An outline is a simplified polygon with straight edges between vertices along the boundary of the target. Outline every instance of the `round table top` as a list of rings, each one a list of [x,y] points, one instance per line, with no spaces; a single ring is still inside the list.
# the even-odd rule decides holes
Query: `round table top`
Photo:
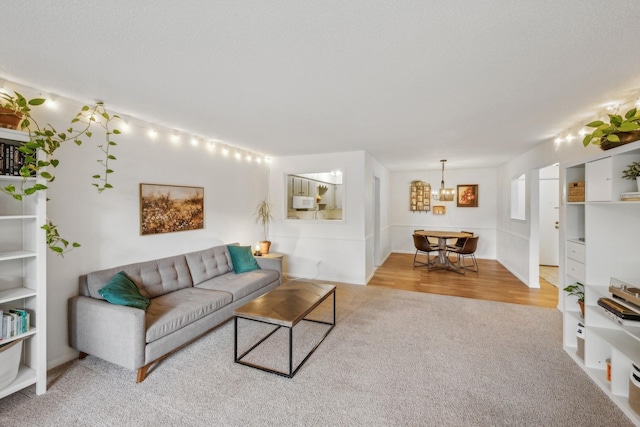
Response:
[[[461,238],[473,236],[471,234],[467,233],[452,231],[439,231],[421,230],[415,232],[415,234],[422,235],[429,237],[444,238],[448,239],[455,238]]]

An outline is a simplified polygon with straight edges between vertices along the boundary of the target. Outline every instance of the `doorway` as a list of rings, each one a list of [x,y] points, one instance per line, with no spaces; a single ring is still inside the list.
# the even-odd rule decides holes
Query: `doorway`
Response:
[[[380,221],[380,181],[379,177],[373,176],[373,208],[374,216],[373,221],[374,243],[374,252],[373,250],[374,266],[377,267],[382,264],[382,260],[380,244]]]
[[[559,255],[559,182],[559,164],[554,164],[539,170],[539,258],[540,278],[545,280],[555,286],[559,285],[558,275]]]

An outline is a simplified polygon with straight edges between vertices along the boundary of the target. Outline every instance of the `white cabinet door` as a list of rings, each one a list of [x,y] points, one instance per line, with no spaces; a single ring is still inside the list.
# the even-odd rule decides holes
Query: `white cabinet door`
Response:
[[[607,157],[596,161],[590,162],[586,164],[586,200],[591,202],[594,201],[612,201],[612,165],[613,161],[611,157]]]

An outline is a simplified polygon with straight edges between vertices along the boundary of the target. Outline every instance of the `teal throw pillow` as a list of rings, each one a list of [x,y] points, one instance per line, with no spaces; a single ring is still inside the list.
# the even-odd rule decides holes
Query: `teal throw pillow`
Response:
[[[129,278],[124,271],[118,273],[102,288],[98,292],[104,299],[113,304],[128,306],[146,310],[150,303],[149,299],[141,295],[139,290],[135,283]]]
[[[229,245],[227,247],[230,254],[233,267],[235,273],[241,273],[256,270],[260,268],[256,260],[253,256],[251,246],[243,246]]]

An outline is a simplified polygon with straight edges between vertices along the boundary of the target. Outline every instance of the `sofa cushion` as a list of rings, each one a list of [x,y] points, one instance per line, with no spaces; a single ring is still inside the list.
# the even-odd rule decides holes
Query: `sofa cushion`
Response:
[[[146,310],[150,303],[149,299],[141,295],[135,283],[128,278],[125,272],[122,271],[113,276],[109,283],[99,290],[100,295],[110,303],[120,305],[128,306]]]
[[[196,288],[185,288],[152,299],[146,314],[146,342],[150,343],[180,329],[185,326],[216,311],[222,307],[232,302],[232,294],[225,292],[219,292]]]
[[[252,252],[252,248],[249,246],[228,246],[228,250],[231,257],[232,266],[235,273],[242,273],[260,269],[260,267],[253,256]]]
[[[203,250],[184,254],[189,267],[194,285],[222,274],[232,271],[232,265],[228,250],[226,245],[222,245]]]
[[[140,290],[142,295],[147,297],[152,298],[177,290],[193,286],[190,272],[184,255],[180,255],[156,260],[131,264],[114,268],[94,272],[87,274],[87,283],[90,296],[94,298],[103,299],[98,291],[107,284],[112,277],[120,271],[124,271],[129,278],[135,283]]]
[[[236,301],[257,290],[274,282],[279,280],[279,275],[278,271],[261,269],[244,273],[236,274],[232,272],[211,279],[197,285],[196,288],[224,291],[233,294],[233,300]]]

